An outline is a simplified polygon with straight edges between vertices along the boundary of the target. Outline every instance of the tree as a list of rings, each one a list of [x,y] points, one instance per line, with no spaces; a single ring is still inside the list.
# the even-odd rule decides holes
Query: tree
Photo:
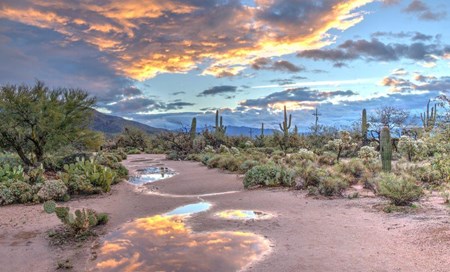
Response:
[[[385,127],[389,128],[392,134],[396,134],[399,138],[401,131],[404,127],[409,116],[409,112],[401,109],[389,106],[387,106],[376,110],[374,114],[370,116],[369,127],[371,128],[369,131],[373,141],[374,140],[380,144],[380,138],[381,128]]]
[[[27,167],[42,163],[47,152],[56,150],[61,147],[70,144],[79,143],[86,139],[89,135],[87,128],[92,112],[91,108],[95,103],[95,98],[91,98],[86,92],[78,89],[55,89],[51,90],[38,80],[34,86],[20,85],[6,85],[0,88],[0,147],[10,151],[15,151]]]
[[[121,134],[118,137],[116,141],[116,146],[118,147],[129,148],[137,149],[141,151],[145,151],[145,150],[148,146],[150,140],[148,134],[142,130],[138,128],[134,127],[125,127]]]

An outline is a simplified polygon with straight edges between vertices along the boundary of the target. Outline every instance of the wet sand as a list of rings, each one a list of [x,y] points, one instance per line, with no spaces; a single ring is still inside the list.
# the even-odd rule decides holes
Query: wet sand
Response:
[[[96,265],[91,255],[98,249],[91,244],[98,244],[111,233],[136,219],[163,214],[183,205],[197,203],[202,200],[210,202],[212,206],[209,210],[191,216],[185,223],[194,234],[215,232],[250,232],[265,238],[270,242],[270,249],[261,259],[245,268],[249,271],[448,271],[450,264],[450,222],[449,209],[440,204],[439,198],[432,197],[421,202],[422,209],[413,214],[386,214],[373,207],[384,201],[377,198],[339,199],[313,199],[300,192],[274,189],[243,190],[242,177],[207,168],[195,162],[165,161],[161,155],[132,155],[124,163],[134,175],[136,170],[151,166],[165,166],[177,172],[176,176],[149,184],[140,188],[126,182],[114,186],[110,194],[75,199],[61,204],[75,208],[91,208],[110,214],[110,223],[99,229],[100,235],[94,243],[57,247],[49,245],[46,232],[61,225],[57,217],[44,213],[41,205],[16,205],[0,207],[0,266],[2,271],[55,271],[58,261],[69,259],[74,271],[87,271]],[[215,213],[232,209],[255,210],[268,213],[274,216],[264,220],[235,220],[218,218]]]

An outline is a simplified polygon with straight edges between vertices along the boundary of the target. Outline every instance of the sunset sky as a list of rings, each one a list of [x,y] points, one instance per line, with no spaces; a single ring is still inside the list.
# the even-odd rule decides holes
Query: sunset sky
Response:
[[[179,128],[181,124],[188,125],[195,115],[200,126],[214,122],[213,111],[221,109],[225,125],[258,127],[261,122],[274,129],[280,121],[282,107],[286,105],[293,116],[293,124],[304,130],[313,122],[312,112],[317,106],[321,114],[320,123],[330,125],[349,125],[360,117],[361,110],[367,107],[369,115],[374,109],[389,105],[411,110],[413,115],[423,110],[428,99],[450,90],[450,2],[445,0],[216,0],[125,0],[121,1],[105,0],[1,0],[0,8],[0,84],[32,84],[36,78],[53,87],[79,87],[98,97],[97,110],[141,122],[157,127]]]

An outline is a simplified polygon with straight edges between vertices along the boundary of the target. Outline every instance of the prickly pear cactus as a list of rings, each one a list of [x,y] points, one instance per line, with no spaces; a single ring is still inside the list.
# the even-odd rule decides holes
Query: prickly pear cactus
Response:
[[[56,204],[55,201],[49,200],[51,201],[48,201],[44,202],[43,206],[44,210],[46,213],[50,214],[54,213],[56,208]]]

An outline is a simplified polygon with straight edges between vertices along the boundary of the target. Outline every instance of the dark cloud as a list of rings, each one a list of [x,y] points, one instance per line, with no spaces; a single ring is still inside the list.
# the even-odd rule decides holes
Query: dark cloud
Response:
[[[430,7],[420,0],[413,0],[404,10],[404,12],[417,14],[419,18],[423,20],[436,21],[446,18],[447,14],[445,11],[432,11]]]
[[[406,38],[408,38],[414,41],[430,41],[433,39],[433,35],[427,35],[423,33],[417,32],[376,32],[371,35],[373,39],[374,38],[383,37],[397,38],[401,39]]]
[[[186,94],[186,92],[182,91],[177,91],[179,92],[174,92],[170,94],[174,96],[175,96],[183,94]]]
[[[218,94],[234,93],[238,91],[237,87],[235,86],[223,85],[221,86],[215,86],[209,89],[203,91],[196,96],[198,97],[211,96],[220,95]]]
[[[385,6],[390,6],[398,4],[402,1],[400,0],[384,0],[383,3]]]
[[[442,46],[438,44],[425,44],[420,42],[416,42],[411,44],[386,44],[374,38],[369,41],[367,40],[347,40],[336,49],[324,49],[308,50],[298,53],[298,57],[309,58],[316,60],[328,60],[338,62],[360,59],[364,59],[367,61],[396,61],[402,58],[411,59],[417,61],[433,61],[430,55],[442,56],[450,51],[448,47],[442,48]]]
[[[288,85],[296,83],[291,79],[273,79],[268,82],[272,83],[275,83],[282,86],[283,85]]]
[[[192,106],[196,105],[194,103],[184,102],[175,102],[171,103],[168,103],[165,107],[165,109],[170,110],[176,110],[183,109],[185,107]]]
[[[158,102],[152,99],[144,98],[140,97],[138,98],[126,99],[118,101],[113,104],[106,105],[105,107],[115,113],[127,113],[143,111],[152,110],[157,110],[165,107],[164,106],[163,103]]]
[[[337,62],[333,64],[333,67],[338,68],[348,67],[348,65],[346,63],[342,62]]]
[[[382,85],[391,87],[391,91],[400,92],[408,92],[416,90],[422,91],[426,91],[436,93],[446,92],[446,91],[450,90],[450,77],[446,76],[442,77],[429,76],[418,74],[414,75],[414,80],[420,83],[415,83],[410,80],[399,77],[393,76],[385,77],[382,81]]]
[[[259,58],[255,60],[254,60],[251,66],[253,69],[258,70],[272,70],[276,71],[293,72],[297,72],[301,71],[305,69],[304,67],[297,66],[288,61],[283,60],[275,61],[270,60],[272,59],[266,58]]]
[[[142,95],[142,91],[136,87],[133,86],[123,89],[123,95],[129,97],[135,96]]]
[[[357,94],[350,90],[346,91],[339,91],[323,92],[316,90],[311,90],[305,86],[301,88],[295,88],[273,93],[267,96],[260,98],[254,99],[250,99],[240,102],[240,106],[245,107],[251,107],[262,108],[279,103],[288,102],[293,102],[307,104],[313,102],[325,101],[330,98],[338,96],[352,96]]]

